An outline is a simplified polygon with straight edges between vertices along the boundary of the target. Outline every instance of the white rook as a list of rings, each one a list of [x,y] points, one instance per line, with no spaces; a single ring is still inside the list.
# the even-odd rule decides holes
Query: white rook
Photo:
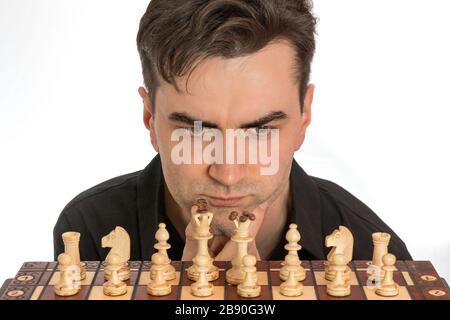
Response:
[[[79,245],[80,237],[80,233],[70,231],[72,232],[66,232],[62,234],[62,238],[64,243],[65,250],[65,254],[69,255],[70,256],[72,260],[72,264],[80,265],[81,277],[82,281],[86,276],[86,272],[85,267],[80,261]]]
[[[388,246],[391,238],[390,234],[386,233],[379,232],[377,233],[373,233],[372,236],[374,248],[372,264],[382,267],[383,266],[382,257],[388,253]]]

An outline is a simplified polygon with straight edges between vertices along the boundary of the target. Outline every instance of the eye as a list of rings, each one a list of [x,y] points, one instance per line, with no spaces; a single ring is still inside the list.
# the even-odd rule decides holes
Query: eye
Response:
[[[179,129],[185,130],[190,136],[195,137],[201,137],[207,133],[212,133],[216,130],[218,130],[214,128],[202,127],[200,129],[193,126],[191,127],[180,127]]]
[[[275,127],[271,126],[263,125],[265,126],[254,127],[256,128],[252,128],[248,129],[251,130],[251,134],[252,136],[256,136],[259,138],[263,139],[269,136],[271,130],[276,129]]]
[[[258,126],[258,130],[267,130],[276,129],[276,127],[272,126],[264,125],[259,127]]]

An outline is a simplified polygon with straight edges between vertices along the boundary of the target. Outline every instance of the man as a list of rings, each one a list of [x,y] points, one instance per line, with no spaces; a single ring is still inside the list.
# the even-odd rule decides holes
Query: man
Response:
[[[311,119],[314,85],[309,83],[311,62],[315,51],[315,20],[309,1],[291,0],[230,1],[152,0],[141,21],[137,41],[143,69],[145,88],[138,88],[143,101],[143,119],[157,155],[144,170],[111,179],[80,194],[64,208],[54,229],[55,257],[64,250],[61,235],[65,230],[81,231],[80,251],[82,260],[104,260],[107,251],[101,248],[101,237],[117,226],[123,226],[131,235],[131,260],[148,260],[153,252],[154,236],[159,222],[165,222],[171,235],[169,256],[174,260],[190,260],[195,254],[191,208],[197,199],[204,198],[214,215],[210,228],[215,237],[209,242],[210,253],[218,260],[231,260],[236,248],[230,240],[235,225],[228,219],[230,212],[252,211],[256,218],[250,226],[254,240],[249,245],[249,251],[260,259],[275,260],[284,258],[285,234],[291,221],[297,223],[302,236],[301,259],[325,259],[327,251],[323,239],[340,225],[346,225],[355,237],[354,259],[370,259],[372,254],[371,233],[381,231],[392,234],[389,250],[401,260],[411,258],[402,240],[365,205],[344,189],[332,182],[307,175],[293,158],[294,154],[302,145]],[[215,132],[216,138],[226,131],[239,129],[255,133],[255,140],[267,142],[276,165],[270,174],[262,174],[266,163],[246,163],[218,161],[221,148],[216,148],[212,161],[192,161],[190,149],[181,156],[185,161],[176,160],[179,140],[173,139],[175,132],[184,132],[185,141],[195,145],[195,139]],[[226,144],[222,151],[227,155],[238,149]]]

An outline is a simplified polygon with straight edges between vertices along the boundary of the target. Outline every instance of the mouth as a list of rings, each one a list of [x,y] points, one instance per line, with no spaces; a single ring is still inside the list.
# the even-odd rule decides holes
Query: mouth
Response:
[[[207,198],[209,203],[214,206],[221,207],[235,207],[239,206],[239,205],[246,196],[238,197],[218,197],[210,196],[206,195]]]

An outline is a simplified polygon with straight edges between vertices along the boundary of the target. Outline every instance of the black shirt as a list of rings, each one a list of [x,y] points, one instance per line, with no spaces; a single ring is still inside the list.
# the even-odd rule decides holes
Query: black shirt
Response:
[[[77,231],[81,233],[80,248],[80,258],[85,261],[104,260],[109,250],[101,248],[101,238],[118,226],[122,226],[129,233],[131,241],[131,260],[149,260],[154,250],[154,236],[159,222],[165,222],[170,234],[169,242],[172,246],[168,253],[171,260],[181,260],[184,244],[183,240],[165,214],[164,189],[164,177],[162,172],[160,156],[157,155],[144,170],[116,177],[84,191],[67,204],[61,213],[54,229],[54,248],[55,260],[60,253],[65,252],[61,236],[65,231]],[[287,231],[289,223],[297,223],[301,234],[302,249],[299,253],[302,260],[324,260],[329,249],[324,244],[325,237],[341,225],[347,226],[354,236],[354,246],[353,259],[358,260],[368,260],[372,258],[373,247],[371,234],[375,232],[386,232],[392,234],[388,252],[395,254],[398,260],[411,260],[411,256],[402,240],[368,207],[343,188],[332,182],[307,175],[294,159],[291,167],[290,180],[293,204],[285,230]],[[277,245],[268,260],[283,260],[286,253],[284,249],[285,240],[283,233],[277,241]]]

